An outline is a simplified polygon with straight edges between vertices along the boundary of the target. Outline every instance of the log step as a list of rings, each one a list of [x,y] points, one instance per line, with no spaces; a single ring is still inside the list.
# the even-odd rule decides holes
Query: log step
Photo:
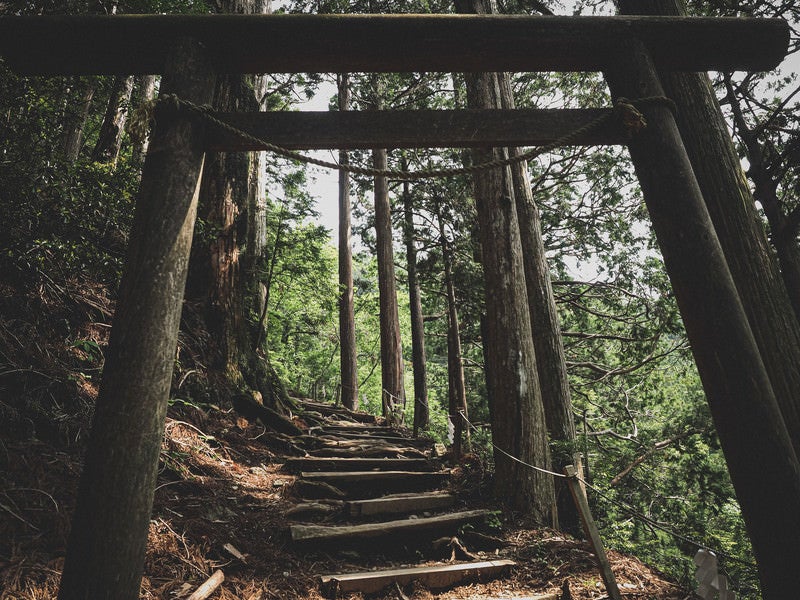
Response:
[[[374,593],[395,582],[402,585],[415,581],[419,581],[431,589],[443,589],[469,579],[494,578],[517,563],[509,560],[497,560],[457,564],[355,573],[328,575],[320,577],[322,588],[329,597],[336,592],[351,592]]]
[[[376,523],[338,526],[308,525],[290,525],[291,540],[296,543],[315,543],[338,542],[337,547],[342,547],[344,542],[356,542],[376,538],[414,535],[417,542],[426,541],[430,538],[422,538],[417,534],[424,533],[452,532],[465,523],[479,521],[485,519],[489,512],[484,510],[472,510],[431,517],[415,519],[406,519]]]
[[[381,470],[421,471],[430,471],[437,468],[436,464],[424,458],[336,458],[314,457],[296,457],[287,459],[281,470],[292,473],[297,473],[303,471],[358,471]]]
[[[400,436],[396,434],[372,434],[356,433],[336,431],[337,432],[322,432],[318,435],[324,439],[338,439],[350,441],[358,440],[363,441],[389,442],[397,444],[402,444],[417,448],[431,448],[435,443],[431,440],[420,438],[408,438]]]
[[[370,434],[397,434],[398,430],[391,427],[370,425],[358,423],[347,424],[331,423],[327,423],[318,428],[325,432],[344,432]]]
[[[356,447],[352,448],[332,446],[327,446],[317,449],[309,450],[308,454],[313,457],[330,458],[352,458],[354,454],[360,454],[361,456],[392,458],[404,457],[413,458],[425,458],[425,454],[419,450],[413,448],[390,446],[374,446],[370,445],[369,447]]]
[[[341,417],[348,421],[365,423],[366,424],[377,424],[377,418],[373,415],[356,411],[351,411],[343,407],[338,407],[328,404],[299,399],[295,399],[301,409],[318,412],[324,415]]]
[[[455,503],[457,497],[448,493],[435,492],[424,494],[398,494],[372,499],[346,501],[345,506],[345,513],[351,517],[370,516],[384,514],[397,514],[439,509],[452,507]]]
[[[322,482],[333,486],[351,495],[356,494],[372,494],[392,492],[410,492],[439,487],[447,482],[450,476],[450,472],[420,472],[393,470],[387,471],[322,472],[300,472],[301,479],[310,482]]]

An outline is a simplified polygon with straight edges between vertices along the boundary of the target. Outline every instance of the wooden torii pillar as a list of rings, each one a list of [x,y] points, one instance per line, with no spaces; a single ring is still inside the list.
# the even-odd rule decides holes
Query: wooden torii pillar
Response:
[[[613,92],[633,97],[661,94],[650,61],[670,70],[762,70],[776,67],[787,51],[789,28],[782,20],[715,19],[675,17],[553,17],[450,15],[216,15],[212,16],[0,17],[0,52],[18,72],[30,74],[110,74],[165,73],[163,90],[201,105],[210,99],[214,72],[481,71],[607,71]],[[182,113],[158,119],[144,171],[131,241],[61,591],[61,598],[137,598],[178,326],[204,144],[217,149],[243,149],[222,134],[203,139],[202,125]],[[717,425],[757,556],[768,600],[791,597],[800,586],[800,472],[757,348],[671,116],[663,106],[645,111],[650,127],[629,146],[648,168],[639,169],[645,197]],[[315,139],[315,131],[290,128],[285,136],[304,135],[301,147],[372,147],[462,144],[466,146],[513,143],[525,146],[571,130],[569,123],[589,118],[587,112],[561,113],[552,131],[543,133],[533,124],[545,114],[502,110],[495,114],[453,110],[449,115],[409,113],[435,135],[403,133],[412,121],[405,115],[398,128],[381,131],[386,115],[317,115],[316,131],[325,131],[327,140]],[[450,128],[491,119],[527,124],[524,136],[510,128],[496,136],[486,128],[454,134]],[[242,129],[263,127],[269,119],[313,117],[235,116]],[[363,119],[360,140],[341,128],[334,120]],[[762,551],[769,545],[786,549],[784,561]],[[620,143],[616,133],[605,139],[583,139],[577,143]],[[146,460],[132,460],[130,448],[147,447]],[[435,122],[448,131],[430,129]]]

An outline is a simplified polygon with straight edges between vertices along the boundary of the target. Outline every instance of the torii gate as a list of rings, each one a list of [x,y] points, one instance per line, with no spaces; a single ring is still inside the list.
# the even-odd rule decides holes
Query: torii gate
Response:
[[[198,105],[210,103],[216,73],[467,71],[605,71],[614,95],[634,98],[663,95],[655,70],[766,70],[776,67],[787,51],[790,30],[784,21],[671,17],[556,17],[448,15],[271,15],[158,16],[0,17],[0,52],[20,74],[50,75],[163,73],[161,90]],[[129,250],[73,529],[83,533],[73,538],[65,571],[61,598],[132,598],[140,580],[196,208],[199,180],[205,150],[251,150],[259,147],[206,128],[203,121],[184,111],[161,111],[144,167]],[[627,143],[637,162],[642,188],[716,422],[726,424],[720,435],[756,552],[771,544],[785,549],[786,560],[759,565],[769,599],[787,598],[796,593],[800,572],[793,557],[800,534],[800,476],[798,462],[671,112],[664,105],[645,108],[648,127],[628,142],[614,128],[600,128],[574,144]],[[537,145],[556,139],[597,117],[601,109],[564,111],[406,111],[402,113],[269,113],[223,116],[238,127],[294,148],[346,148],[452,146]]]

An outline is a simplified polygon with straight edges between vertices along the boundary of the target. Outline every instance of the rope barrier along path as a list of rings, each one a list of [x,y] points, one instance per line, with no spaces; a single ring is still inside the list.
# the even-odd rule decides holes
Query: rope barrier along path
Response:
[[[732,561],[753,569],[757,568],[756,564],[711,547],[681,534],[674,530],[659,523],[637,511],[632,507],[610,497],[595,486],[586,481],[582,476],[576,478],[603,499],[623,510],[629,515],[656,529],[668,534],[681,541],[704,551],[709,552],[722,559]],[[532,465],[513,456],[492,443],[494,448],[511,459],[529,468],[561,478],[567,478],[564,474],[554,472]],[[458,413],[468,426],[478,432],[477,427],[469,421],[462,411]]]
[[[411,181],[434,178],[443,178],[480,172],[504,167],[532,159],[540,155],[570,144],[577,138],[592,131],[611,119],[616,119],[625,130],[627,136],[631,137],[647,126],[646,121],[639,109],[646,106],[661,105],[675,112],[675,102],[661,95],[631,100],[619,97],[614,103],[614,110],[601,116],[549,143],[529,150],[516,156],[495,160],[464,167],[444,169],[426,169],[415,171],[385,170],[346,165],[314,158],[279,146],[235,127],[218,118],[209,105],[198,105],[172,94],[164,94],[155,102],[141,107],[136,111],[128,130],[139,135],[153,121],[156,107],[171,110],[184,109],[200,116],[209,122],[233,134],[241,139],[254,143],[280,156],[304,163],[364,176],[383,177],[400,181]]]
[[[528,463],[512,455],[496,445],[492,441],[491,443],[492,447],[499,452],[510,459],[524,466],[536,471],[554,476],[558,478],[566,478],[566,475],[548,470]],[[464,415],[463,411],[458,411],[458,414],[470,428],[477,432],[481,431]]]

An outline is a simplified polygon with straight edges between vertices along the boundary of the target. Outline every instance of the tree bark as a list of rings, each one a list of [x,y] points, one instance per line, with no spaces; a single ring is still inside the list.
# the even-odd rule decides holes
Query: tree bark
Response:
[[[429,418],[424,327],[420,288],[417,271],[417,255],[415,243],[415,230],[413,218],[413,209],[409,183],[404,181],[403,190],[404,220],[404,239],[406,247],[407,269],[409,293],[412,342],[412,362],[414,382],[413,430],[415,435],[422,429],[427,429]],[[407,162],[403,156],[403,170],[407,170]]]
[[[452,251],[445,230],[441,207],[437,200],[436,204],[437,218],[443,259],[448,318],[447,340],[448,356],[448,413],[454,425],[454,445],[453,452],[456,457],[460,456],[462,448],[462,438],[465,438],[466,446],[469,447],[470,431],[464,419],[469,417],[466,399],[466,388],[463,364],[458,313],[452,269]],[[463,418],[459,418],[459,413],[463,414]]]
[[[736,150],[731,140],[726,123],[707,75],[702,73],[660,72],[664,92],[677,104],[676,118],[678,127],[745,311],[796,453],[800,457],[800,327],[779,271],[771,252]],[[618,0],[620,12],[628,13],[685,15],[683,3],[678,0]],[[761,201],[768,216],[767,202]],[[751,158],[751,170],[756,159]]]
[[[242,305],[240,292],[238,220],[246,208],[248,189],[249,156],[245,153],[212,153],[207,157],[201,185],[200,208],[204,220],[215,234],[207,248],[197,248],[198,261],[192,270],[193,274],[198,274],[203,284],[198,286],[200,293],[205,295],[206,309],[205,319],[214,347],[214,361],[211,367],[215,370],[224,373],[226,378],[237,384],[241,383],[239,359],[239,332],[241,328]],[[219,76],[214,96],[214,107],[219,110],[234,110],[245,101],[244,96],[248,91],[244,89],[242,77],[238,75]]]
[[[566,361],[560,326],[541,229],[541,222],[538,209],[535,204],[528,176],[528,166],[526,160],[510,166],[524,258],[525,279],[534,345],[536,353],[538,375],[549,437],[553,469],[561,474],[567,465],[581,464],[580,456],[575,445],[576,439]],[[562,478],[555,481],[559,528],[575,534],[581,531],[580,518],[566,483]],[[499,73],[498,77],[500,97],[503,109],[515,109],[515,103],[508,73]],[[510,156],[519,156],[520,148],[508,148]]]
[[[99,162],[110,163],[115,167],[118,159],[133,86],[133,76],[116,76],[114,81],[108,102],[106,111],[97,142],[92,153],[92,160]]]
[[[73,110],[67,107],[67,114],[65,118],[62,142],[63,153],[67,161],[74,164],[79,155],[83,142],[83,134],[85,125],[96,89],[96,80],[92,78],[87,80],[83,88],[80,102],[77,108]]]
[[[550,469],[551,465],[542,399],[532,335],[519,228],[510,171],[506,169],[495,169],[474,175],[476,206],[479,222],[486,295],[486,377],[492,400],[492,433],[495,446],[495,494],[515,509],[527,512],[538,522],[550,525],[554,516],[555,500],[552,476],[530,468],[510,458],[507,454],[540,468]],[[471,108],[499,108],[499,103],[492,74],[466,74],[468,103]],[[456,0],[456,9],[460,12],[489,13],[483,0]],[[475,164],[506,155],[501,150],[476,149],[473,153]]]
[[[154,75],[144,75],[136,78],[136,83],[139,89],[139,102],[145,102],[151,101],[155,95],[155,87],[156,79]],[[144,139],[134,142],[134,146],[132,152],[132,161],[136,164],[141,163],[147,151],[149,140],[146,136]]]
[[[354,311],[354,295],[352,257],[350,186],[349,173],[340,170],[339,175],[339,254],[338,258],[339,280],[339,323],[341,382],[341,395],[343,406],[354,411],[358,406],[358,389],[357,350]],[[339,111],[348,111],[350,97],[349,88],[349,79],[347,74],[339,74],[338,79],[338,102]],[[340,150],[339,161],[342,165],[349,165],[349,156],[347,150]]]
[[[153,134],[154,149],[146,160],[115,317],[90,439],[59,592],[59,600],[138,600],[170,384],[172,374],[188,259],[197,204],[199,177],[203,161],[203,126],[194,118],[182,113],[161,112]],[[215,82],[210,60],[194,40],[177,40],[162,87],[164,93],[173,93],[198,104],[209,103]]]
[[[645,111],[647,126],[632,138],[629,148],[684,323],[758,563],[764,598],[769,600],[792,597],[800,585],[800,554],[785,549],[795,548],[800,537],[800,467],[754,338],[672,114],[666,106],[653,106]],[[620,54],[617,71],[605,74],[613,95],[632,98],[664,95],[652,62],[642,44],[633,41]]]
[[[396,412],[403,409],[405,401],[403,374],[403,361],[395,278],[392,236],[391,209],[388,191],[388,183],[386,177],[374,177],[375,221],[379,287],[381,364],[382,380],[382,405],[383,415],[394,422],[399,416]],[[373,165],[375,169],[383,170],[387,168],[387,154],[385,149],[375,149],[373,153]]]

